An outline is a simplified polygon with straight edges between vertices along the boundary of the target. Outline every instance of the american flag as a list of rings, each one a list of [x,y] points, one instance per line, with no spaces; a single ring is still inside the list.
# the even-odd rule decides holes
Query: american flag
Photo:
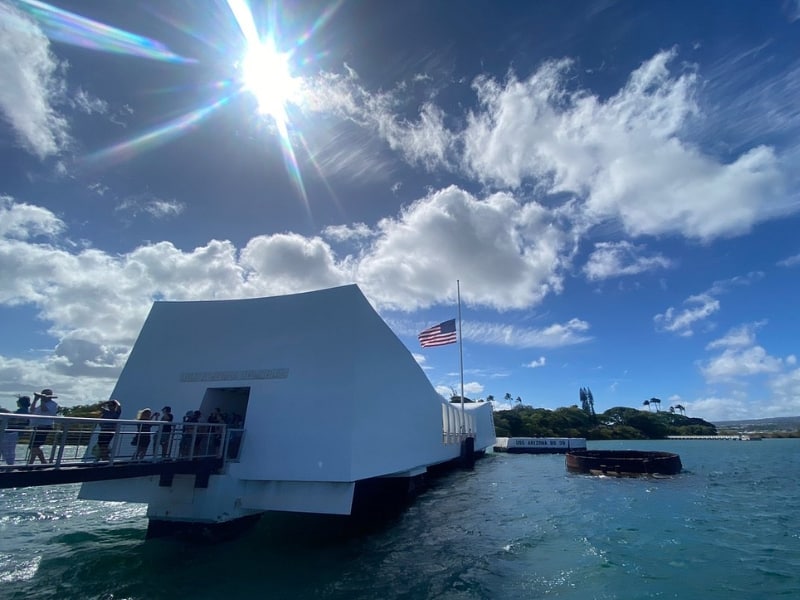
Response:
[[[457,342],[456,335],[455,319],[451,319],[429,328],[418,334],[419,341],[422,347],[432,347],[445,345]]]

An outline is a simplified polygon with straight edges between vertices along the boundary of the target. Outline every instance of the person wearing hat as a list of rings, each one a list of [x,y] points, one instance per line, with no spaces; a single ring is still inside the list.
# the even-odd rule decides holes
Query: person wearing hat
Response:
[[[7,422],[5,431],[2,436],[2,442],[0,442],[0,455],[7,465],[12,465],[15,463],[16,451],[20,429],[27,427],[29,420],[23,417],[10,417]],[[17,402],[17,410],[12,414],[21,415],[27,415],[31,402],[29,396],[19,396]]]
[[[161,457],[164,458],[168,457],[170,453],[172,425],[171,424],[174,418],[170,406],[164,406],[161,411],[161,416],[160,421],[167,423],[161,426],[161,435],[159,441],[161,448]]]
[[[108,460],[110,456],[109,447],[115,433],[116,427],[115,423],[104,423],[100,425],[100,432],[98,436],[97,447],[98,448],[97,455],[98,460]],[[101,405],[100,418],[102,419],[115,420],[119,418],[121,414],[121,405],[116,399],[112,399]]]
[[[31,443],[30,456],[27,464],[33,464],[37,457],[43,465],[49,462],[45,457],[41,447],[46,441],[53,428],[54,423],[53,419],[34,419],[35,430]],[[58,404],[53,400],[57,397],[51,389],[44,389],[38,393],[34,393],[34,399],[31,405],[31,414],[52,417],[56,417],[58,410]]]

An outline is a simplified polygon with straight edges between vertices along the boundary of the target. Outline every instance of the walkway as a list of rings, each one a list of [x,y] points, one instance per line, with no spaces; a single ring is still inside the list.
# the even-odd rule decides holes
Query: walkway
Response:
[[[109,420],[62,417],[52,418],[54,425],[41,446],[48,463],[29,464],[32,443],[35,437],[35,426],[44,418],[28,415],[29,425],[23,428],[9,427],[16,415],[0,412],[0,437],[17,436],[16,459],[13,465],[0,464],[0,488],[26,487],[152,476],[160,476],[160,485],[170,486],[174,475],[191,474],[196,476],[195,487],[206,487],[211,474],[220,470],[226,462],[237,461],[244,430],[230,429],[223,424],[191,423],[172,423],[172,431],[163,432],[167,422],[151,421],[150,439],[143,457],[135,457],[138,429],[142,422],[133,420]],[[103,434],[114,434],[107,446],[107,456],[98,445],[101,425],[114,427]]]

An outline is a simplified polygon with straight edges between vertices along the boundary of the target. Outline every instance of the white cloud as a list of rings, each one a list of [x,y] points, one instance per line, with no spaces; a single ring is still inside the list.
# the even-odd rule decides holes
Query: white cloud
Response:
[[[54,109],[54,102],[62,96],[64,84],[59,73],[61,66],[49,49],[48,39],[33,21],[6,3],[0,3],[0,102],[0,111],[16,133],[20,143],[28,151],[42,159],[59,153],[69,141],[67,120]]]
[[[434,386],[435,390],[446,400],[449,401],[453,397],[461,397],[461,389],[460,382],[454,381],[453,383],[447,384],[443,384],[441,383]],[[476,400],[480,398],[480,394],[484,391],[484,386],[477,382],[464,382],[464,397],[469,399]]]
[[[545,366],[546,362],[546,360],[544,356],[539,357],[539,358],[528,363],[523,365],[524,366],[530,368],[537,368]]]
[[[757,282],[763,279],[764,273],[760,271],[752,271],[743,276],[737,276],[727,279],[714,281],[707,294],[716,296],[728,292],[733,288],[737,286],[747,286]]]
[[[652,256],[642,256],[643,246],[638,246],[626,241],[606,242],[595,244],[595,248],[583,269],[590,280],[601,280],[613,277],[633,275],[658,269],[668,268],[673,265],[670,260],[659,254]]]
[[[95,113],[100,114],[105,114],[108,110],[108,105],[105,101],[90,94],[81,88],[78,88],[73,97],[71,103],[78,109],[88,115]]]
[[[464,382],[464,393],[466,397],[474,397],[482,393],[484,389],[483,385],[477,382]],[[459,387],[459,396],[460,394],[460,385]]]
[[[366,224],[360,222],[347,225],[327,226],[323,231],[323,235],[327,238],[337,242],[347,241],[353,239],[361,239],[373,237],[374,233]]]
[[[792,267],[800,265],[800,253],[795,255],[788,257],[778,262],[778,266],[787,267]]]
[[[15,203],[12,197],[0,195],[0,239],[4,238],[26,240],[39,236],[54,236],[62,232],[64,228],[64,223],[49,211],[40,207],[24,203]]]
[[[144,245],[124,254],[108,254],[98,249],[78,247],[63,240],[66,225],[49,210],[0,197],[0,272],[4,273],[0,304],[34,306],[54,345],[40,360],[52,377],[98,378],[109,383],[119,370],[154,299],[189,300],[239,298],[299,292],[357,282],[379,308],[411,309],[418,304],[411,289],[430,279],[424,300],[425,305],[440,302],[447,290],[438,284],[451,275],[442,264],[441,255],[457,256],[466,246],[476,257],[487,254],[495,259],[470,265],[475,283],[465,295],[473,302],[499,306],[515,303],[506,287],[534,303],[555,286],[552,257],[558,254],[558,244],[545,235],[535,236],[538,220],[548,215],[541,207],[520,206],[509,196],[495,195],[481,202],[453,188],[419,201],[396,220],[381,223],[378,241],[356,256],[339,257],[322,238],[285,234],[253,237],[240,251],[231,242],[213,240],[188,252],[166,242]],[[462,327],[466,339],[521,348],[548,348],[586,342],[589,324],[577,318],[537,329],[468,321]],[[391,277],[403,270],[402,262],[422,269],[422,278]],[[10,380],[12,385],[41,385],[26,378]],[[497,276],[498,264],[515,263],[509,271]],[[14,373],[32,372],[31,365]],[[524,240],[539,238],[527,248]],[[506,211],[514,224],[506,224]],[[559,241],[561,234],[549,234]]]
[[[574,251],[575,238],[559,224],[559,214],[534,203],[520,204],[509,194],[495,194],[481,200],[456,187],[451,186],[419,200],[407,208],[396,218],[385,218],[378,223],[379,235],[358,263],[357,278],[368,295],[381,305],[409,311],[447,300],[456,303],[456,278],[462,282],[462,299],[466,302],[503,309],[528,307],[541,301],[546,295],[562,291],[564,265]]]
[[[743,325],[732,329],[723,337],[709,343],[705,349],[734,348],[741,348],[751,346],[755,343],[755,330],[764,324],[762,321],[761,323]]]
[[[127,213],[135,216],[144,213],[155,219],[161,219],[175,217],[181,214],[186,208],[185,204],[173,199],[164,199],[156,197],[149,193],[145,193],[127,197],[118,204],[114,209],[119,213]],[[109,188],[104,186],[93,188],[89,187],[101,195]]]
[[[789,21],[792,22],[796,21],[800,19],[800,0],[786,0],[784,4]]]
[[[99,182],[95,182],[87,186],[88,189],[93,192],[100,196],[104,196],[110,189],[109,187]]]
[[[290,293],[340,285],[351,282],[352,276],[348,262],[337,263],[337,259],[329,245],[319,238],[308,238],[295,234],[277,234],[270,236],[261,236],[251,239],[241,252],[240,264],[247,274],[247,295],[270,295]]]
[[[782,363],[780,359],[770,356],[762,346],[753,346],[748,348],[727,348],[720,354],[701,366],[701,372],[708,381],[729,381],[735,379],[763,373],[778,373],[782,367]]]
[[[722,352],[705,363],[700,365],[700,369],[707,381],[730,381],[764,373],[779,373],[783,367],[783,361],[768,354],[764,348],[756,344],[755,331],[763,323],[758,323],[734,328],[723,337],[713,341],[707,345],[707,350],[722,350]]]
[[[348,69],[349,75],[345,76],[329,73],[322,73],[317,78],[304,80],[303,108],[312,113],[331,113],[339,116],[379,135],[391,149],[397,151],[407,162],[432,169],[449,165],[449,156],[454,144],[454,134],[445,127],[443,110],[428,101],[419,107],[415,121],[398,117],[397,110],[402,102],[401,95],[402,85],[393,92],[372,93],[365,89],[353,71]]]
[[[422,369],[427,370],[431,368],[426,365],[427,357],[420,353],[411,353],[414,359],[419,365]]]
[[[532,186],[541,194],[563,194],[578,199],[587,225],[617,220],[630,235],[676,234],[705,241],[745,233],[758,223],[799,210],[797,202],[786,191],[789,166],[770,146],[754,145],[727,162],[705,152],[694,138],[695,124],[705,118],[695,98],[704,83],[692,68],[676,66],[677,50],[662,51],[640,65],[618,92],[605,100],[573,85],[572,61],[565,59],[546,62],[526,80],[511,73],[504,82],[480,75],[472,84],[480,106],[466,115],[464,128],[448,129],[443,111],[429,100],[408,109],[404,84],[390,91],[370,92],[352,71],[348,76],[326,73],[304,81],[304,109],[311,114],[332,114],[379,137],[409,164],[464,173],[494,187],[515,190]],[[336,154],[359,152],[365,144],[335,144]]]
[[[54,355],[44,355],[44,356],[28,359],[0,357],[0,391],[7,397],[0,400],[0,405],[9,408],[9,398],[14,394],[30,394],[47,386],[55,390],[58,395],[62,396],[64,405],[89,404],[108,397],[116,380],[117,373],[112,377],[98,376],[97,372],[87,376],[78,375],[61,369],[59,363],[63,361]]]
[[[703,293],[691,296],[683,302],[687,306],[683,311],[677,312],[673,307],[669,307],[663,314],[659,314],[654,317],[655,326],[657,330],[668,331],[684,337],[693,336],[695,325],[703,322],[709,317],[720,309],[720,303],[715,297],[728,292],[734,287],[751,285],[765,277],[762,271],[752,271],[743,276],[736,276],[728,279],[714,281],[709,289]]]
[[[605,102],[584,90],[568,90],[570,60],[549,61],[523,82],[511,75],[504,84],[485,77],[476,79],[475,86],[483,110],[471,114],[464,135],[466,167],[482,181],[515,188],[530,180],[549,193],[567,192],[585,199],[587,214],[594,220],[618,219],[631,235],[674,233],[704,240],[743,233],[759,222],[797,209],[783,193],[783,176],[779,160],[771,148],[760,146],[748,150],[730,163],[722,163],[685,139],[690,119],[700,116],[693,96],[700,83],[696,74],[690,70],[674,76],[668,68],[677,53],[670,51],[658,53],[632,73],[625,87]]]
[[[702,397],[692,401],[682,403],[686,410],[686,416],[701,418],[713,423],[723,421],[751,418],[753,413],[753,407],[751,403],[742,398],[730,397],[715,396]]]
[[[470,339],[477,342],[519,348],[555,348],[583,343],[593,339],[585,333],[589,330],[589,324],[579,319],[572,319],[565,323],[557,323],[539,329],[518,327],[513,325],[473,322],[466,321],[463,325],[463,334],[465,339]]]
[[[658,314],[653,318],[657,329],[671,332],[686,337],[693,335],[693,328],[696,323],[703,321],[720,309],[720,302],[706,293],[687,298],[684,302],[685,308],[681,311],[676,311],[673,307],[669,307],[663,314]]]
[[[795,369],[778,375],[770,381],[769,386],[772,393],[772,400],[762,414],[779,416],[786,415],[796,415],[800,414],[800,369]],[[794,365],[795,361],[790,362],[786,364]]]

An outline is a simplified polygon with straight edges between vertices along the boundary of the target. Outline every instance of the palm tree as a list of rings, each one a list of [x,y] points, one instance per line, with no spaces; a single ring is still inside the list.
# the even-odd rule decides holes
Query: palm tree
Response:
[[[645,400],[642,404],[648,407],[648,411],[649,410],[651,409],[649,408],[651,403],[650,400]]]
[[[515,401],[516,401],[517,404],[520,405],[522,404],[522,400],[520,396],[518,396]]]
[[[650,399],[650,404],[656,406],[656,411],[659,413],[661,400],[655,397],[654,397]]]
[[[504,398],[504,400],[510,403],[512,400],[512,396],[510,393],[506,392]]]
[[[494,400],[494,396],[490,394],[490,395],[487,396],[486,399],[487,402],[493,402]]]
[[[684,407],[680,404],[676,404],[674,408],[679,411],[683,415],[685,415],[685,407]]]

